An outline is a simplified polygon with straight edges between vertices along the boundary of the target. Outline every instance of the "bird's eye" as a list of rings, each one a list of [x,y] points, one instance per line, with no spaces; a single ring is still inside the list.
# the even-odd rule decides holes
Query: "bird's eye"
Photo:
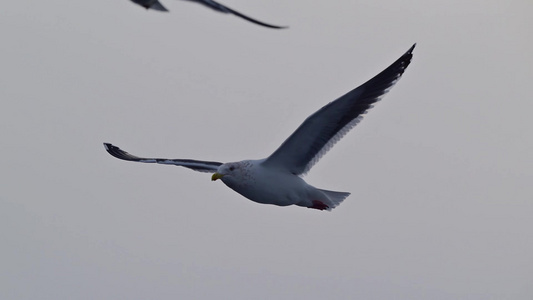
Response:
[[[229,169],[230,171],[234,171],[235,167],[233,166],[232,165]]]

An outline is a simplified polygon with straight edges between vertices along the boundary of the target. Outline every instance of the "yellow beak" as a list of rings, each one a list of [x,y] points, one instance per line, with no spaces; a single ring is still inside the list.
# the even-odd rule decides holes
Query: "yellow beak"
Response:
[[[224,175],[219,173],[214,173],[211,178],[213,180],[211,181],[216,181],[217,179],[221,179]]]

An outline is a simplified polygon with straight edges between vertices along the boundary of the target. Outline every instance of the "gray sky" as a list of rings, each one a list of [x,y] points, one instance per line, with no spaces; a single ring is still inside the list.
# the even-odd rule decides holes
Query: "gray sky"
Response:
[[[163,0],[170,13],[148,12],[128,1],[11,1],[0,10],[0,100],[0,132],[2,157],[0,161],[0,299],[354,299],[533,299],[533,262],[533,142],[531,138],[533,59],[531,1],[390,1],[223,0],[224,4],[267,23],[290,26],[289,30],[271,30],[182,1]],[[205,174],[176,167],[130,163],[115,159],[105,152],[101,142],[111,142],[136,155],[227,161],[266,157],[311,113],[380,72],[417,41],[413,61],[400,81],[368,115],[310,171],[306,181],[319,188],[353,193],[331,213],[295,207],[277,207],[251,202]]]

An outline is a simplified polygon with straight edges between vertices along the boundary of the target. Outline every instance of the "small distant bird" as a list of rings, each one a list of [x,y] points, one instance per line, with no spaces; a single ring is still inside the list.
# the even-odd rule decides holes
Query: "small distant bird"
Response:
[[[219,179],[234,191],[255,202],[281,206],[296,205],[321,210],[331,210],[340,204],[350,193],[325,190],[316,188],[306,183],[302,178],[325,153],[362,119],[363,115],[398,81],[410,63],[412,58],[413,45],[407,52],[386,69],[365,83],[325,106],[307,118],[293,134],[275,151],[268,157],[264,159],[226,163],[185,159],[143,158],[132,155],[109,143],[104,143],[106,151],[113,156],[122,160],[182,166],[196,171],[214,173],[211,178],[214,182]],[[231,120],[226,118],[224,122]]]
[[[229,13],[237,16],[254,23],[263,26],[271,28],[279,29],[288,28],[285,26],[278,26],[265,23],[252,18],[242,14],[226,6],[212,0],[182,0],[187,1],[196,2],[212,9],[219,12],[224,13]],[[147,9],[150,9],[167,12],[168,10],[157,0],[130,0],[133,2]]]

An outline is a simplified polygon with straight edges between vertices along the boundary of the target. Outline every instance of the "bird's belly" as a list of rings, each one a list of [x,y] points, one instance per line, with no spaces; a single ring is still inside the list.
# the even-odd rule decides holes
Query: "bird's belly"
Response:
[[[282,206],[286,206],[296,204],[307,198],[307,184],[300,177],[292,175],[279,176],[279,173],[278,176],[266,176],[257,178],[253,182],[243,186],[228,186],[232,189],[252,201],[264,204],[270,204]]]

